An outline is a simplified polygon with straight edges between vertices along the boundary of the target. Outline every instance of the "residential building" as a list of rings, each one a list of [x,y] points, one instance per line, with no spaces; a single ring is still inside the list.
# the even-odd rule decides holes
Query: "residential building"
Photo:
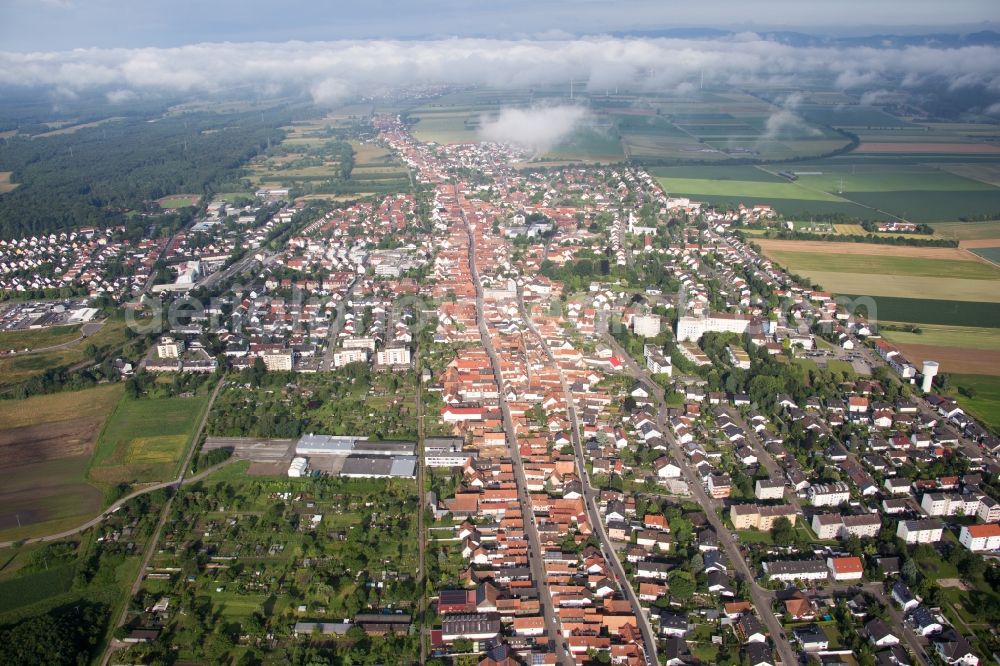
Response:
[[[994,523],[988,523],[984,524],[968,525],[962,527],[960,534],[959,540],[961,544],[971,551],[975,552],[994,551],[1000,550],[1000,524]]]

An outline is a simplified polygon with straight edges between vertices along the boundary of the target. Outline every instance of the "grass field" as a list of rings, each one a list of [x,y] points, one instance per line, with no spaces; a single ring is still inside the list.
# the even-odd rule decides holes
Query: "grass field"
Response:
[[[970,249],[971,252],[995,264],[1000,264],[1000,247],[991,247],[985,248],[978,248]]]
[[[126,326],[125,321],[111,319],[101,329],[86,339],[61,349],[33,354],[4,358],[0,358],[0,389],[20,383],[33,376],[41,373],[48,369],[71,365],[87,360],[84,351],[88,344],[93,344],[102,350],[109,350],[124,343]]]
[[[202,196],[195,194],[176,194],[156,200],[161,209],[174,209],[189,206],[197,205]]]
[[[953,395],[963,408],[996,432],[1000,432],[1000,377],[975,374],[951,374],[951,383],[955,388]],[[964,387],[973,391],[974,398],[969,398],[961,394],[959,387]]]
[[[1000,328],[1000,303],[945,300],[926,298],[879,296],[875,298],[878,320],[924,324],[950,325],[968,327]],[[842,296],[855,299],[859,298],[858,292],[846,293]]]
[[[1000,239],[1000,220],[977,222],[939,222],[934,224],[935,235],[960,241],[988,239]]]
[[[121,384],[110,384],[81,391],[60,393],[13,401],[0,401],[0,469],[5,480],[0,492],[0,538],[11,538],[56,530],[59,526],[77,523],[80,517],[96,513],[102,505],[103,494],[86,480],[86,474],[101,428],[122,394]]]
[[[664,177],[657,177],[657,181],[670,196],[689,195],[694,197],[700,195],[723,196],[746,200],[751,199],[756,202],[765,202],[776,199],[792,199],[802,201],[821,201],[838,202],[842,200],[834,195],[818,190],[807,189],[788,181],[781,182],[758,180],[724,180]]]
[[[121,482],[152,482],[168,480],[174,476],[207,401],[206,396],[139,399],[123,398],[107,422],[100,436],[89,473],[90,478],[99,484],[110,485]]]
[[[919,327],[922,332],[920,334],[902,331],[880,330],[881,335],[889,341],[895,343],[938,346],[1000,351],[1000,329],[988,329],[971,327],[927,324],[923,324]]]
[[[26,348],[34,349],[57,345],[72,341],[80,336],[81,325],[70,325],[66,326],[58,326],[40,329],[11,331],[0,332],[0,351],[13,350],[20,351]]]

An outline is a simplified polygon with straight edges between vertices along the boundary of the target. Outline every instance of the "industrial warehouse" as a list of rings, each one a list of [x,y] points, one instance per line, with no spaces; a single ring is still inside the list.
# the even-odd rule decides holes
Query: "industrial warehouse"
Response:
[[[402,441],[377,441],[357,436],[339,436],[308,433],[298,439],[210,438],[205,442],[205,450],[224,449],[230,450],[234,458],[249,460],[272,471],[279,471],[293,478],[312,476],[341,476],[351,478],[414,478],[416,470],[415,442]]]

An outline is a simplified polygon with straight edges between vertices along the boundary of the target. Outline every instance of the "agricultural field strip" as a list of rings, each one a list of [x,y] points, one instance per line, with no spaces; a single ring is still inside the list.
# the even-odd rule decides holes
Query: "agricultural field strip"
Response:
[[[906,276],[938,278],[947,281],[958,279],[992,281],[1000,279],[1000,269],[969,254],[970,259],[932,259],[924,257],[898,256],[891,253],[892,249],[887,248],[885,255],[804,252],[780,250],[770,250],[767,255],[793,272],[856,273],[875,274],[890,277]]]
[[[825,290],[840,294],[856,294],[872,296],[882,296],[916,300],[942,301],[942,305],[952,301],[973,302],[1000,303],[1000,290],[997,283],[992,280],[949,278],[888,274],[873,278],[873,273],[856,273],[803,269],[796,272],[821,285]],[[918,294],[923,298],[913,299],[914,294]],[[889,317],[895,320],[899,317]]]
[[[881,329],[880,334],[892,343],[988,350],[1000,351],[1000,329],[926,324],[919,324],[920,333]]]
[[[888,255],[892,257],[932,260],[962,261],[979,262],[978,258],[958,248],[921,247],[900,245],[892,246],[864,243],[827,241],[764,239],[753,241],[760,246],[766,255],[771,256],[772,253],[834,255],[848,256],[853,255],[867,255],[881,257]],[[841,233],[841,227],[854,225],[834,225],[836,233]],[[797,257],[804,261],[806,257]]]

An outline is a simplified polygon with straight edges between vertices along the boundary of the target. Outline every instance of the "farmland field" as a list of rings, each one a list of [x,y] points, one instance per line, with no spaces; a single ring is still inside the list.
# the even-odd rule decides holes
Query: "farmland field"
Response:
[[[121,400],[102,431],[89,473],[91,479],[101,484],[110,485],[121,482],[147,482],[164,481],[174,476],[207,401],[204,396],[134,399],[126,397]]]
[[[924,345],[1000,351],[1000,329],[993,329],[973,327],[926,324],[920,325],[921,334],[903,331],[880,330],[881,335],[891,342],[903,344]]]
[[[817,273],[871,273],[889,277],[904,276],[941,278],[947,280],[973,280],[992,281],[1000,279],[1000,269],[985,262],[979,261],[970,255],[971,260],[961,259],[932,259],[924,257],[896,256],[893,249],[885,248],[882,255],[870,254],[847,254],[771,250],[766,253],[791,271],[806,275]]]
[[[103,499],[102,493],[86,481],[86,472],[101,428],[122,394],[121,384],[111,384],[85,390],[33,397],[15,401],[0,401],[0,465],[5,481],[0,493],[0,535],[17,534],[26,535],[40,528],[56,526],[99,510]]]
[[[987,279],[964,279],[906,275],[891,275],[868,272],[856,273],[829,271],[801,270],[796,272],[819,284],[823,289],[839,294],[861,294],[873,296],[910,299],[916,294],[931,300],[966,302],[1000,303],[1000,283]],[[880,317],[895,321],[919,322],[924,320],[916,320],[884,313],[880,309]],[[973,324],[945,319],[935,319],[929,323],[953,323],[961,325],[1000,325],[1000,320],[995,324]]]
[[[754,180],[750,181],[732,180],[720,181],[713,179],[678,178],[670,177],[657,177],[658,182],[670,196],[687,195],[696,196],[700,195],[725,196],[737,199],[753,199],[760,202],[764,202],[775,199],[791,199],[803,201],[823,201],[838,202],[842,200],[837,197],[824,191],[807,189],[787,181],[778,182],[774,181]]]
[[[995,264],[1000,264],[1000,247],[983,247],[981,248],[976,248],[969,250],[973,253]]]
[[[1000,376],[1000,350],[991,350],[903,343],[898,345],[905,355],[914,363],[918,363],[924,360],[934,360],[940,362],[941,372],[975,373],[995,375]]]
[[[1000,328],[1000,304],[992,302],[961,301],[906,297],[879,296],[875,298],[878,311],[878,319],[884,321],[976,327]],[[855,299],[859,298],[859,292],[844,293],[840,295]],[[922,293],[915,290],[910,293]]]
[[[755,241],[763,250],[766,255],[770,256],[774,253],[802,254],[809,253],[844,255],[867,255],[879,257],[889,255],[893,257],[972,262],[978,265],[982,263],[964,250],[953,248],[925,247],[899,245],[895,246],[849,242],[784,240],[776,239],[761,239]],[[834,225],[838,233],[844,225]],[[803,261],[808,260],[802,256]]]
[[[977,374],[950,374],[951,383],[954,388],[952,394],[959,402],[962,407],[996,432],[1000,432],[1000,377]],[[964,387],[973,391],[972,399],[964,395],[959,389]]]
[[[942,237],[962,241],[968,241],[988,239],[1000,239],[1000,219],[980,222],[940,222],[934,224],[935,234]]]
[[[10,180],[12,172],[8,171],[0,171],[0,194],[12,191],[18,187],[18,183],[12,183]]]

